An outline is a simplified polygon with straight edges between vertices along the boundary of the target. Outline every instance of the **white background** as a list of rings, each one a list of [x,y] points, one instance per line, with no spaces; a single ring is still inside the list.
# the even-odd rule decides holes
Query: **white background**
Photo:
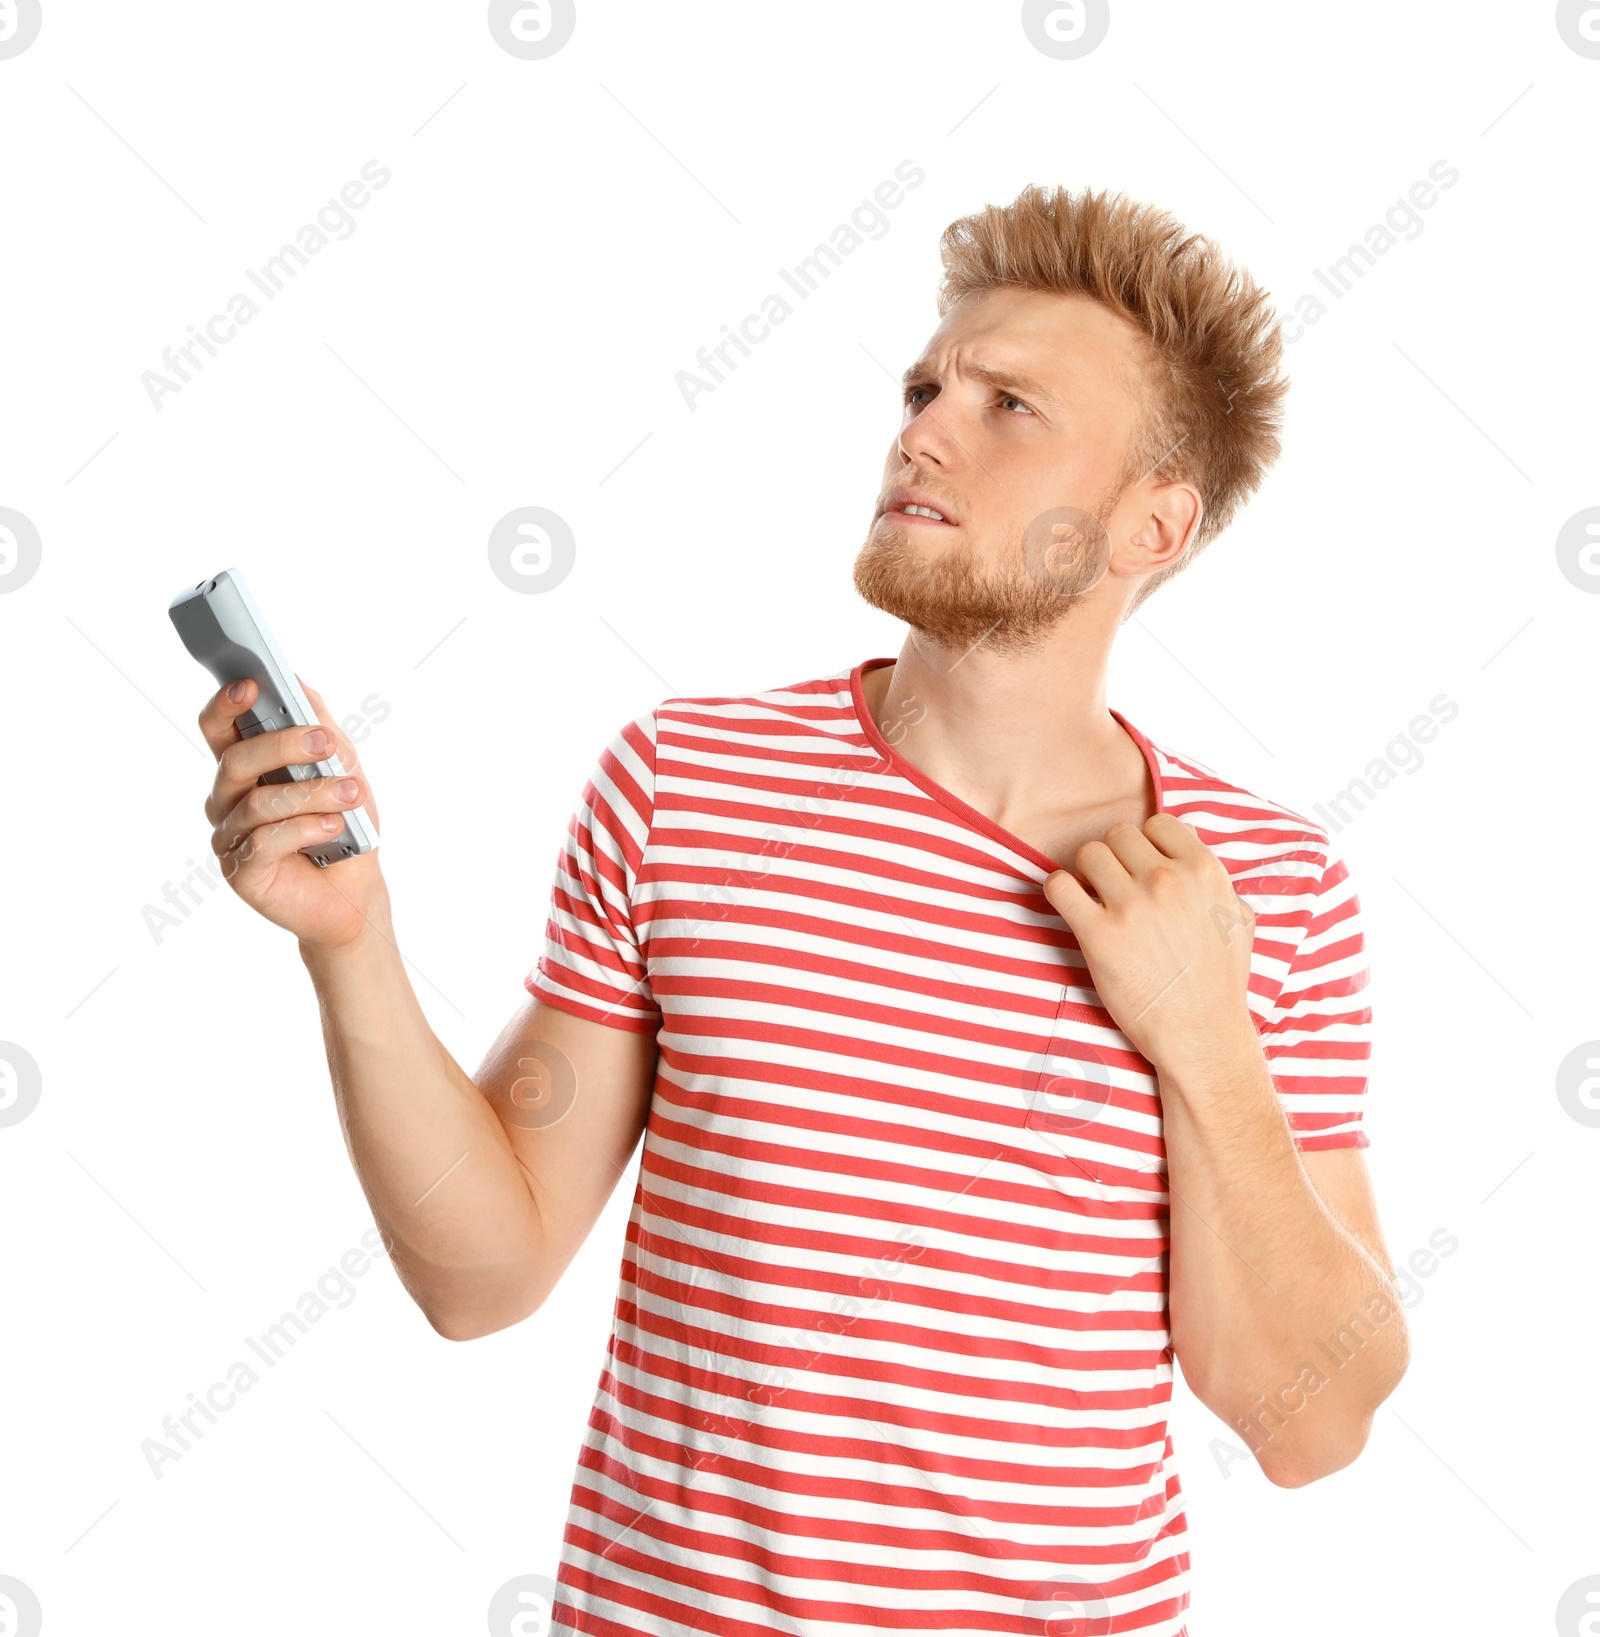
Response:
[[[227,565],[243,569],[296,666],[342,718],[380,698],[361,752],[379,794],[398,935],[432,1026],[469,1072],[525,992],[565,818],[602,742],[666,696],[749,693],[897,652],[903,628],[858,601],[848,578],[898,416],[896,376],[933,328],[939,230],[1032,181],[1125,189],[1219,239],[1288,309],[1441,159],[1461,180],[1294,346],[1286,454],[1235,526],[1123,628],[1110,699],[1154,739],[1302,812],[1342,791],[1442,692],[1460,712],[1338,837],[1367,915],[1375,1027],[1367,1153],[1396,1259],[1453,1235],[1409,1315],[1417,1358],[1353,1467],[1295,1492],[1217,1456],[1230,1433],[1180,1386],[1172,1420],[1191,1523],[1194,1635],[1548,1631],[1563,1591],[1600,1570],[1594,1221],[1600,1135],[1557,1101],[1557,1065],[1600,1031],[1594,952],[1595,661],[1600,602],[1558,568],[1560,526],[1600,498],[1595,462],[1596,62],[1563,43],[1552,7],[1117,3],[1106,42],[1081,61],[1052,60],[1028,42],[1015,6],[581,3],[571,43],[542,61],[501,50],[479,6],[47,5],[36,43],[0,65],[0,504],[27,515],[43,540],[39,572],[0,598],[5,789],[0,1031],[41,1065],[40,1105],[0,1135],[1,1570],[33,1588],[50,1633],[481,1632],[492,1592],[515,1574],[554,1574],[572,1471],[601,1363],[635,1166],[553,1299],[528,1323],[465,1346],[436,1337],[382,1262],[159,1480],[140,1451],[371,1226],[335,1120],[313,996],[291,939],[218,890],[156,940],[145,909],[210,849],[201,807],[213,771],[194,719],[210,688],[165,617],[173,592]],[[261,314],[156,410],[140,381],[374,158],[393,179]],[[927,177],[826,283],[691,411],[674,381],[907,159]],[[489,529],[522,505],[550,507],[575,531],[576,567],[554,590],[519,595],[489,572]]]

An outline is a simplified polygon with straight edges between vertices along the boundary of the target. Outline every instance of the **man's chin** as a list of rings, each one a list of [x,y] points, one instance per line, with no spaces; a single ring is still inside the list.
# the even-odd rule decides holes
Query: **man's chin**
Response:
[[[873,529],[857,556],[852,576],[857,593],[870,605],[902,621],[927,640],[960,655],[984,642],[994,653],[1015,652],[1035,645],[1066,613],[1071,600],[1044,595],[1032,581],[996,582],[978,576],[966,550],[952,556],[918,551],[902,538],[906,531],[892,525],[887,530]]]

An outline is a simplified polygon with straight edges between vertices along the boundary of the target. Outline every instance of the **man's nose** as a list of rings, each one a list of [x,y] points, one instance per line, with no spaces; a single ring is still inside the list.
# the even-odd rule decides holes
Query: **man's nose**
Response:
[[[949,424],[948,416],[941,416],[937,403],[926,407],[900,434],[898,442],[899,453],[906,464],[948,468],[960,459],[960,440],[958,431]]]

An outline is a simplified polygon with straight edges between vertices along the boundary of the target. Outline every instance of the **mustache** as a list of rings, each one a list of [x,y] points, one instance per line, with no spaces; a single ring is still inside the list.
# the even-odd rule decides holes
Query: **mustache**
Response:
[[[882,514],[887,508],[890,498],[897,489],[905,488],[921,490],[933,497],[936,502],[944,502],[940,486],[912,472],[898,474],[881,489],[877,502],[877,511]],[[958,512],[959,508],[953,503],[941,503],[935,507],[941,511]]]
[[[921,490],[934,498],[936,508],[949,514],[959,514],[962,508],[954,502],[947,502],[942,495],[940,486],[913,474],[899,475],[882,489],[876,503],[876,515],[885,515],[889,500],[897,489],[905,488]],[[1063,501],[1058,503],[1058,509],[1072,510],[1095,519],[1102,527],[1107,524],[1130,484],[1124,481],[1110,486],[1092,506]]]

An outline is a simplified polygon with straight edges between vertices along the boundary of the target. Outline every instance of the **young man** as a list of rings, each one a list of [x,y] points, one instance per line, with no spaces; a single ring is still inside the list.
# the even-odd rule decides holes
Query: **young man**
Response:
[[[1319,826],[1153,741],[1104,702],[1110,645],[1127,616],[1222,530],[1278,453],[1281,342],[1263,291],[1161,212],[1115,197],[1032,190],[946,229],[940,323],[906,378],[904,415],[854,577],[860,593],[910,627],[899,655],[746,697],[668,700],[621,728],[600,756],[567,832],[529,998],[472,1081],[431,1033],[404,975],[375,853],[320,873],[296,853],[339,799],[310,785],[253,787],[261,772],[305,754],[271,733],[239,742],[231,719],[250,702],[218,695],[201,718],[222,762],[208,810],[242,896],[296,934],[322,1003],[329,1062],[351,1153],[402,1280],[441,1334],[465,1340],[535,1312],[568,1265],[644,1135],[611,1337],[571,1498],[554,1623],[605,1637],[666,1633],[1184,1633],[1188,1567],[1182,1490],[1166,1425],[1174,1365],[1277,1485],[1301,1485],[1352,1462],[1405,1367],[1408,1339],[1360,1150],[1370,1015],[1359,900]],[[312,696],[363,801],[373,801],[354,751]]]

